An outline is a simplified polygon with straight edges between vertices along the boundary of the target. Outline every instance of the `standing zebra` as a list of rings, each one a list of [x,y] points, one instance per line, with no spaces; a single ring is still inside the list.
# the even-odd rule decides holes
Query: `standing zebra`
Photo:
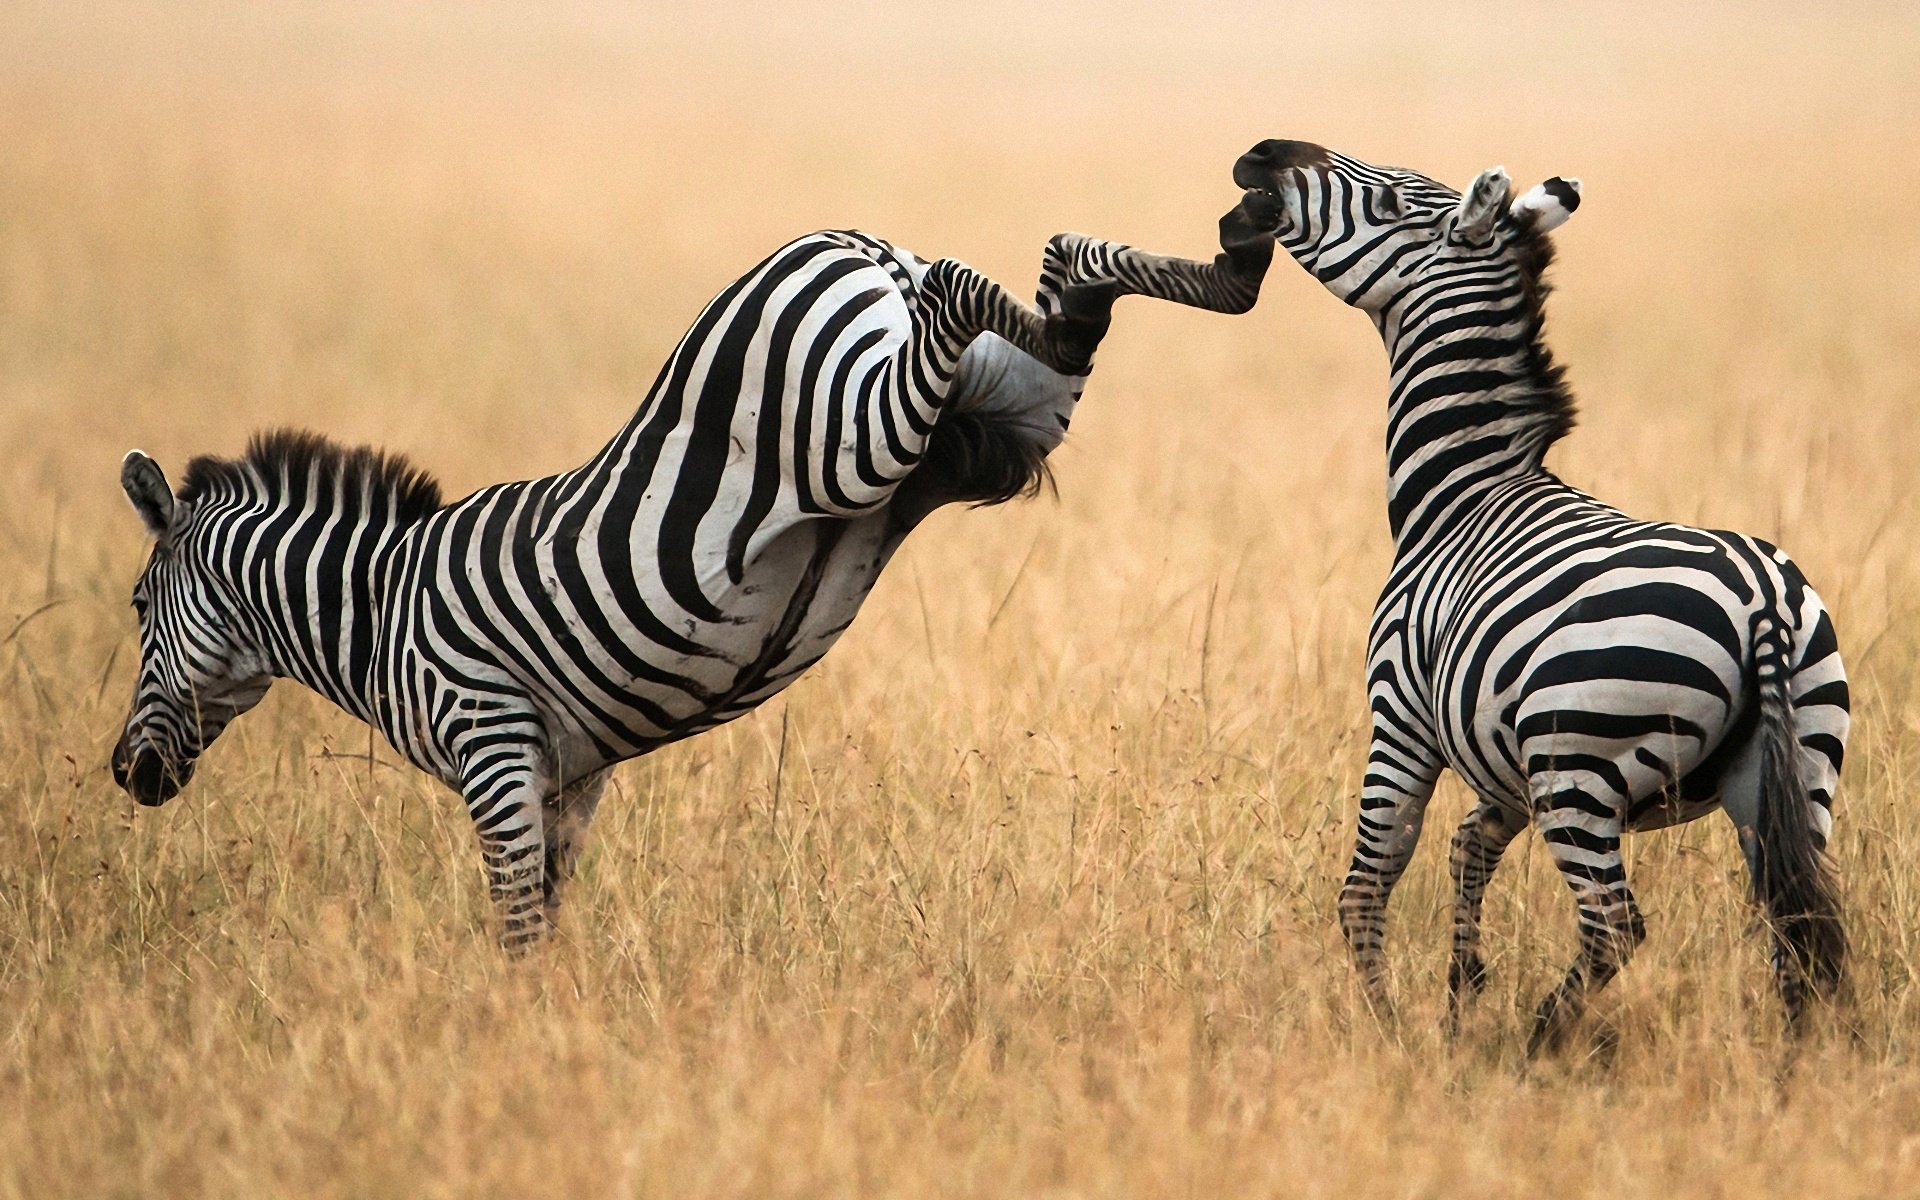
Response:
[[[1453,837],[1450,865],[1454,888],[1449,1024],[1486,979],[1479,946],[1482,895],[1505,847],[1531,818],[1579,905],[1579,957],[1538,1007],[1529,1052],[1552,1043],[1645,936],[1619,853],[1623,831],[1678,824],[1723,805],[1736,826],[1772,937],[1775,974],[1791,1026],[1798,1025],[1806,984],[1829,993],[1839,984],[1846,947],[1833,882],[1823,856],[1848,724],[1848,690],[1829,613],[1796,566],[1774,546],[1740,534],[1634,520],[1564,484],[1541,464],[1546,449],[1573,425],[1573,399],[1541,336],[1551,231],[1579,206],[1578,182],[1552,178],[1513,201],[1504,170],[1485,171],[1463,196],[1412,171],[1375,167],[1305,142],[1265,140],[1237,161],[1235,183],[1264,191],[1279,210],[1279,242],[1331,292],[1373,317],[1389,352],[1388,509],[1396,556],[1371,624],[1367,664],[1372,736],[1354,856],[1340,899],[1341,922],[1371,1000],[1382,1000],[1382,937],[1386,900],[1412,854],[1439,771],[1450,766],[1480,798]]]
[[[278,677],[297,679],[379,729],[407,760],[460,790],[475,825],[507,948],[534,942],[551,921],[612,765],[741,716],[783,689],[838,640],[901,540],[933,509],[948,502],[997,503],[1038,488],[1048,452],[1061,441],[1116,295],[1138,293],[1225,312],[1250,308],[1272,254],[1271,220],[1254,196],[1221,220],[1222,252],[1211,265],[1170,259],[1072,234],[1051,240],[1034,310],[955,259],[930,263],[859,232],[818,232],[783,247],[710,302],[671,356],[634,418],[582,468],[542,479],[497,485],[444,507],[436,483],[402,459],[294,432],[256,436],[241,459],[195,458],[176,496],[155,461],[135,450],[124,459],[122,485],[157,542],[133,593],[142,650],[134,700],[111,762],[116,780],[141,804],[161,805],[185,785],[201,752]]]

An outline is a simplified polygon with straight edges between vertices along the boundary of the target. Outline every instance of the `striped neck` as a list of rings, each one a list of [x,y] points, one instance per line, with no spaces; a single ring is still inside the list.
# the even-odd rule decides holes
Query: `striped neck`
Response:
[[[192,545],[220,590],[219,604],[272,676],[300,681],[362,719],[373,720],[380,706],[375,672],[382,632],[387,623],[395,553],[413,529],[442,506],[438,484],[402,457],[363,448],[345,448],[313,434],[284,430],[255,435],[240,459],[201,456],[190,462],[176,501],[190,512]]]
[[[387,622],[395,553],[415,522],[391,520],[378,503],[358,513],[342,509],[324,491],[297,507],[259,497],[252,503],[216,506],[202,516],[207,556],[236,622],[273,676],[303,683],[359,719],[376,719],[378,687],[375,668],[381,633]]]
[[[1476,506],[1491,490],[1516,477],[1542,473],[1545,450],[1573,425],[1574,402],[1542,338],[1544,288],[1536,271],[1509,261],[1472,264],[1412,289],[1376,318],[1391,364],[1387,441],[1389,518],[1396,544],[1402,551],[1431,540]]]

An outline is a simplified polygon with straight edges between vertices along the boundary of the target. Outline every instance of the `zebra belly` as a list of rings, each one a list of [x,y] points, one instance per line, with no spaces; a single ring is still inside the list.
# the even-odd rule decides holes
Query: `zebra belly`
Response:
[[[806,522],[789,531],[772,550],[779,552],[750,564],[742,587],[753,587],[755,604],[728,609],[757,640],[758,650],[744,663],[730,688],[738,698],[756,704],[776,694],[827,653],[850,625],[904,536],[883,510],[852,520],[829,518]]]
[[[902,537],[883,511],[856,519],[822,518],[797,523],[769,542],[749,560],[739,584],[721,589],[712,597],[720,619],[689,623],[681,627],[698,650],[667,657],[658,666],[672,682],[629,674],[620,693],[599,707],[617,709],[623,717],[611,727],[572,704],[543,705],[543,714],[583,770],[614,762],[705,731],[743,715],[783,690],[828,651],[849,626]]]

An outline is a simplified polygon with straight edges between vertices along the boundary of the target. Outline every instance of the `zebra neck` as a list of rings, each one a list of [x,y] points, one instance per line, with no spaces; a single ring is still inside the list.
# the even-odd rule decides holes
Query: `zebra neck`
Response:
[[[377,708],[376,656],[382,629],[386,626],[392,562],[407,529],[374,527],[364,523],[334,519],[334,513],[311,510],[290,521],[285,513],[263,513],[251,535],[236,529],[235,545],[248,548],[229,559],[236,577],[230,580],[241,600],[261,654],[273,676],[302,683],[362,720],[375,720]]]
[[[1543,473],[1544,452],[1572,423],[1573,402],[1541,338],[1540,292],[1517,281],[1476,279],[1439,293],[1425,293],[1381,317],[1380,326],[1391,368],[1387,439],[1388,508],[1395,543],[1402,549],[1425,542],[1451,526],[1497,488],[1518,477]]]

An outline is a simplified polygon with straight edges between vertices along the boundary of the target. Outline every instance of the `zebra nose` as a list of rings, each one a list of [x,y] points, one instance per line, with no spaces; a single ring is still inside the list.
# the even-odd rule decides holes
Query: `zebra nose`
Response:
[[[1240,172],[1249,170],[1273,172],[1293,167],[1311,168],[1326,165],[1329,153],[1317,144],[1297,140],[1267,139],[1257,143],[1236,162],[1236,182],[1240,182]]]
[[[116,781],[138,804],[151,807],[161,805],[178,793],[191,775],[191,766],[184,768],[170,768],[159,753],[147,747],[125,754],[117,746],[113,764]]]

